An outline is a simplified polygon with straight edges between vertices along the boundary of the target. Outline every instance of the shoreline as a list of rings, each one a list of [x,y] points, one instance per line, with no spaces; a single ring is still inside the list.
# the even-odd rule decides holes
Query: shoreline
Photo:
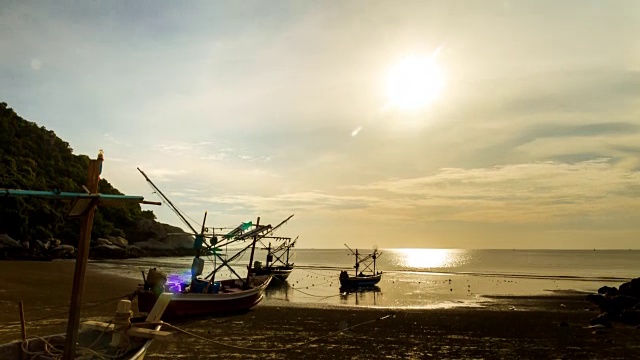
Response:
[[[636,345],[640,329],[616,324],[610,329],[587,329],[590,319],[598,315],[598,311],[586,311],[592,307],[578,294],[553,294],[548,296],[501,296],[502,300],[483,307],[460,307],[441,309],[380,308],[343,305],[295,304],[285,301],[270,301],[262,303],[247,313],[233,316],[204,318],[176,325],[180,328],[208,339],[243,348],[239,349],[220,344],[214,345],[177,332],[170,341],[153,343],[147,359],[163,359],[184,356],[195,358],[211,356],[212,351],[218,356],[236,359],[265,358],[282,359],[299,358],[334,359],[367,357],[395,359],[414,358],[581,358],[640,358],[640,346]],[[0,291],[0,343],[20,339],[16,301],[25,300],[28,336],[63,333],[66,325],[66,303],[69,298],[74,261],[35,262],[0,262],[0,279],[5,285]],[[107,320],[115,310],[116,299],[101,304],[96,302],[133,292],[140,281],[101,272],[89,266],[86,279],[82,319]],[[323,337],[300,347],[290,347],[317,337]],[[279,348],[268,352],[254,349]],[[374,320],[387,315],[394,315],[383,320]]]

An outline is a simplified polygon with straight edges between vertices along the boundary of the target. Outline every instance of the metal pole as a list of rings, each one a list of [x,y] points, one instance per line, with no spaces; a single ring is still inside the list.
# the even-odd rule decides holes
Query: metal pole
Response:
[[[247,281],[245,282],[245,286],[248,286],[249,282],[249,279],[251,275],[251,272],[254,255],[255,250],[255,246],[257,239],[257,234],[256,234],[253,239],[251,252],[248,269]],[[260,223],[260,217],[258,217],[257,220],[256,224],[256,228],[258,228]]]
[[[91,237],[91,233],[96,205],[95,202],[90,205],[88,213],[82,219],[78,244],[74,274],[73,286],[72,291],[66,335],[66,339],[63,356],[63,360],[71,360],[75,358],[76,343],[77,341],[83,291],[87,262]],[[90,160],[88,170],[87,188],[92,195],[98,193],[98,184],[103,158],[102,154],[99,154],[97,160]]]

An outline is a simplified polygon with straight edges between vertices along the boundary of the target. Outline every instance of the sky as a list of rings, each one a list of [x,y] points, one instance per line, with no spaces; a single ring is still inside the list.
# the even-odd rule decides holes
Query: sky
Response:
[[[78,153],[95,156],[100,148],[106,153],[103,176],[123,192],[157,200],[136,167],[143,169],[165,194],[197,224],[207,210],[209,226],[231,226],[261,217],[261,223],[275,224],[292,213],[296,215],[277,235],[299,237],[299,248],[381,247],[468,248],[640,248],[640,8],[637,1],[364,1],[58,1],[3,1],[0,16],[0,99],[25,118],[54,131]],[[161,221],[182,225],[167,207],[153,208]],[[416,97],[418,105],[404,106]]]

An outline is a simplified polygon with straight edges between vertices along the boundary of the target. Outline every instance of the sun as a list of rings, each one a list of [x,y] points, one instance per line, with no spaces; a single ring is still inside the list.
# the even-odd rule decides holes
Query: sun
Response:
[[[392,107],[404,110],[415,110],[425,107],[435,101],[440,95],[444,86],[444,81],[443,74],[436,61],[438,50],[433,55],[424,57],[416,56],[406,57],[391,68],[387,78],[387,94],[389,102]]]

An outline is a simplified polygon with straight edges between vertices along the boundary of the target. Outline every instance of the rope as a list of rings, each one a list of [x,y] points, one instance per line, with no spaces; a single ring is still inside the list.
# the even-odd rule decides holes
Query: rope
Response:
[[[312,274],[324,277],[330,276],[331,275],[317,273],[309,270],[305,268],[300,268],[300,270],[303,270]]]
[[[89,309],[120,299],[130,297],[130,293],[122,296],[92,302],[86,303],[83,306],[84,309]],[[38,318],[30,320],[29,322],[36,322],[48,319],[62,316],[68,314],[68,311],[52,314]],[[6,323],[7,325],[14,324],[19,324],[19,321],[10,322]],[[61,306],[57,306],[48,309],[53,309],[61,307],[67,307],[70,305],[63,305]]]
[[[317,337],[299,343],[277,348],[253,348],[238,346],[218,341],[201,336],[167,323],[161,322],[160,324],[167,327],[189,336],[218,345],[234,349],[261,352],[271,352],[291,350],[331,336],[368,324],[378,321],[387,319],[391,317],[396,317],[392,313],[384,316],[363,322]],[[131,326],[138,326],[150,324],[157,324],[155,323],[138,323]]]
[[[129,345],[125,348],[120,349],[113,355],[108,355],[104,350],[98,351],[92,349],[107,331],[103,330],[98,337],[94,340],[92,344],[87,347],[76,347],[76,355],[81,355],[73,358],[76,360],[88,360],[97,357],[102,360],[113,359],[119,359],[131,349]],[[53,360],[61,360],[63,355],[63,350],[57,348],[49,342],[49,340],[39,336],[35,336],[35,338],[41,341],[44,345],[44,350],[35,352],[29,351],[28,346],[29,340],[25,340],[21,345],[22,350],[25,354],[33,356],[39,356],[46,355]],[[109,324],[113,323],[114,319],[110,319]]]
[[[37,310],[48,311],[53,310],[55,309],[69,307],[69,304],[65,304],[61,305],[57,305],[46,307],[40,308]],[[125,295],[113,298],[101,300],[97,300],[89,302],[84,303],[84,305],[90,305],[96,302],[110,301],[120,299],[129,296],[129,294]],[[6,310],[8,311],[4,311],[0,312],[0,314],[12,313],[16,311],[14,310]]]

